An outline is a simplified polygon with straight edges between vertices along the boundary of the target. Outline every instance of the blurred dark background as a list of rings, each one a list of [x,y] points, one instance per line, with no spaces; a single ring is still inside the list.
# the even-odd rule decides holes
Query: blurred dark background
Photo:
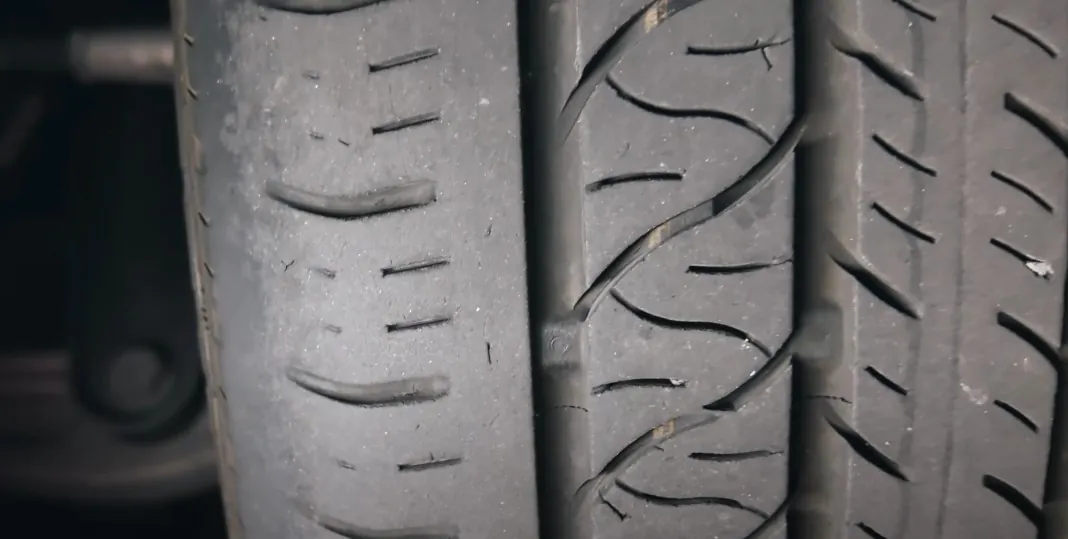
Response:
[[[195,309],[189,284],[172,90],[164,85],[86,84],[60,68],[47,73],[24,68],[26,44],[63,45],[74,30],[168,27],[168,3],[164,0],[41,0],[0,4],[0,247],[0,322],[0,510],[7,536],[66,537],[73,533],[115,537],[224,538],[225,534],[200,389],[193,391],[188,372],[199,372],[195,338]]]

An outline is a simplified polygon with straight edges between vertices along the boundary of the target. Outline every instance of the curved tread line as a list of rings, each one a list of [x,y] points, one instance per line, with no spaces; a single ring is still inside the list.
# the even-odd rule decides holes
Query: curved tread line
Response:
[[[737,411],[754,395],[765,389],[784,374],[797,346],[806,339],[805,330],[791,332],[791,334],[783,344],[768,361],[738,387],[726,395],[702,407],[706,410],[724,412],[732,412]]]
[[[315,515],[314,519],[318,525],[325,529],[349,539],[459,539],[460,535],[459,527],[455,525],[445,525],[410,527],[390,529],[376,529],[361,527],[340,519],[327,515]]]
[[[907,474],[897,462],[883,453],[873,444],[857,431],[830,405],[825,402],[822,405],[822,414],[831,426],[859,456],[880,470],[902,481],[909,482],[910,480]]]
[[[415,319],[387,324],[386,329],[387,333],[392,333],[402,331],[413,330],[450,323],[453,317],[451,314],[441,314]]]
[[[689,459],[700,461],[723,463],[730,462],[738,462],[782,455],[784,452],[780,450],[750,450],[752,451],[730,452],[725,453],[705,452],[693,452],[688,455]]]
[[[583,69],[579,79],[566,101],[560,113],[557,140],[559,144],[563,144],[571,133],[582,111],[598,85],[607,78],[612,69],[630,48],[639,42],[642,37],[676,14],[699,3],[704,0],[652,0],[626,21],[606,40],[600,46]]]
[[[396,56],[383,61],[368,64],[368,69],[370,73],[375,73],[419,62],[437,56],[440,52],[440,48],[429,48],[418,50]]]
[[[652,172],[639,172],[622,174],[606,177],[590,183],[585,186],[586,193],[592,193],[611,186],[626,183],[650,181],[682,181],[684,172],[662,171],[654,171]]]
[[[591,392],[594,396],[623,389],[632,388],[651,388],[674,389],[685,388],[688,382],[686,380],[674,378],[633,378],[610,382],[594,386]]]
[[[938,173],[935,168],[922,162],[917,158],[910,155],[904,151],[898,148],[887,139],[877,132],[872,134],[872,138],[877,144],[881,148],[895,158],[909,166],[931,177],[937,177]]]
[[[876,201],[872,203],[872,207],[878,213],[890,222],[907,233],[917,238],[930,244],[935,244],[937,240],[936,236],[923,230],[916,226],[908,223],[901,218],[895,215],[879,202]]]
[[[857,528],[873,539],[888,539],[888,537],[880,533],[870,526],[863,522],[857,522],[856,524]]]
[[[1000,497],[1021,512],[1031,523],[1037,527],[1041,526],[1043,519],[1041,509],[1018,489],[1009,483],[991,474],[984,474],[982,481],[983,486]]]
[[[674,329],[708,331],[735,338],[751,345],[757,349],[766,357],[770,357],[774,354],[769,347],[751,334],[739,328],[723,323],[707,321],[674,319],[652,313],[641,308],[632,303],[614,288],[610,294],[621,306],[641,320],[659,326]]]
[[[377,126],[372,127],[372,135],[378,135],[398,131],[434,122],[440,121],[441,117],[439,112],[428,112],[393,121]]]
[[[721,120],[743,128],[755,134],[769,144],[774,142],[772,135],[753,121],[735,113],[708,108],[681,108],[652,102],[641,97],[623,86],[613,76],[607,75],[606,80],[607,84],[620,98],[644,111],[654,114],[671,118],[707,118]]]
[[[922,308],[916,301],[894,288],[880,275],[871,267],[870,263],[853,254],[833,235],[828,234],[827,245],[829,255],[835,263],[857,280],[864,288],[896,310],[909,317],[918,320],[922,318]]]
[[[259,0],[258,3],[263,6],[284,11],[306,14],[330,14],[353,10],[385,2],[390,0]]]
[[[585,321],[610,289],[649,254],[676,236],[724,213],[747,200],[748,196],[771,179],[784,165],[787,157],[798,144],[805,129],[806,117],[798,117],[792,121],[780,139],[769,149],[768,153],[732,185],[710,198],[656,225],[633,242],[616,257],[593,281],[576,302],[571,315],[580,321]]]
[[[715,496],[669,497],[650,493],[636,488],[621,480],[616,480],[615,484],[622,491],[640,500],[653,505],[676,507],[699,505],[709,505],[726,507],[743,511],[753,514],[765,519],[771,517],[767,512],[745,504],[734,498]]]
[[[1036,423],[1020,410],[1014,406],[1000,399],[994,399],[993,404],[1010,415],[1015,419],[1021,423],[1031,431],[1037,434],[1039,431],[1039,425]]]
[[[421,180],[404,184],[376,189],[353,195],[330,195],[308,191],[271,179],[266,185],[266,192],[269,197],[293,208],[326,217],[345,218],[356,218],[427,205],[436,201],[436,183],[431,180]]]
[[[1054,59],[1059,56],[1059,51],[1057,47],[1040,36],[1035,30],[1028,28],[1022,24],[1006,17],[1000,14],[994,14],[991,18],[996,22],[1029,41],[1040,48],[1049,56]]]
[[[784,525],[786,515],[793,503],[794,496],[792,493],[783,501],[767,519],[751,532],[742,539],[763,539],[777,532]]]
[[[441,267],[448,265],[451,260],[447,257],[430,257],[425,259],[406,263],[399,264],[387,267],[381,269],[381,273],[383,277]]]
[[[688,45],[685,54],[692,55],[721,56],[739,55],[748,53],[763,51],[767,49],[781,46],[791,42],[790,38],[777,39],[773,37],[763,41],[758,39],[752,43],[725,45]]]
[[[892,0],[908,11],[916,14],[932,22],[937,21],[937,13],[930,9],[910,0]]]
[[[1055,213],[1054,207],[1048,201],[1038,190],[1020,180],[1001,171],[997,170],[991,170],[991,176],[997,179],[1021,192],[1050,213]]]
[[[397,468],[399,472],[415,472],[457,465],[462,462],[462,457],[458,456],[451,456],[447,457],[432,457],[426,460],[407,463],[398,464]]]
[[[829,33],[833,46],[840,52],[860,62],[882,80],[906,95],[920,101],[926,101],[926,92],[918,78],[911,72],[886,56],[884,52],[866,35],[849,34],[832,22],[828,25],[830,29]]]
[[[1010,244],[1007,241],[997,237],[993,237],[989,240],[990,244],[1000,249],[1021,261],[1025,263],[1030,262],[1042,262],[1043,259],[1033,256]]]
[[[330,399],[350,404],[365,406],[378,406],[404,404],[437,400],[447,395],[450,389],[450,379],[443,375],[437,375],[407,378],[391,381],[365,384],[347,383],[327,378],[298,367],[292,366],[285,371],[287,378],[300,387],[311,392]]]
[[[907,396],[909,392],[908,389],[898,383],[872,365],[869,365],[865,367],[864,371],[874,378],[877,381],[892,391],[902,396]]]
[[[1008,330],[1022,340],[1026,342],[1042,355],[1054,368],[1059,370],[1061,363],[1061,359],[1058,347],[1054,346],[1051,341],[1043,336],[1030,324],[1013,314],[999,310],[996,315],[998,325]]]
[[[1068,129],[1063,122],[1053,119],[1051,112],[1035,104],[1028,99],[1019,96],[1012,92],[1007,92],[1004,97],[1004,105],[1006,109],[1030,124],[1063,152],[1068,154]]]
[[[788,255],[772,259],[768,261],[754,262],[747,262],[736,264],[722,264],[718,265],[700,264],[695,264],[688,266],[687,273],[707,275],[733,275],[753,272],[793,262],[792,256]]]

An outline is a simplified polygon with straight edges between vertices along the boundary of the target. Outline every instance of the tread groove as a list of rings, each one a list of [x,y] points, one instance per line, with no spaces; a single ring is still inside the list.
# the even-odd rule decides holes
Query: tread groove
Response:
[[[416,472],[439,468],[454,466],[462,463],[462,457],[457,456],[437,457],[432,456],[428,459],[424,460],[398,464],[397,468],[399,472]]]
[[[749,273],[793,262],[793,257],[788,255],[771,259],[767,261],[753,262],[747,262],[735,264],[719,264],[715,265],[705,264],[693,264],[688,266],[687,273],[707,275],[733,275]]]
[[[880,470],[898,479],[906,482],[910,481],[907,474],[896,461],[880,451],[876,446],[869,441],[854,428],[832,407],[825,402],[820,404],[825,418],[832,427],[859,456]]]
[[[864,371],[874,378],[877,381],[892,391],[902,396],[907,396],[909,392],[908,389],[898,383],[872,365],[869,365],[865,367]]]
[[[931,177],[937,177],[937,170],[932,166],[924,164],[917,158],[898,148],[887,139],[878,133],[873,133],[872,138],[877,144],[881,148],[895,158],[909,166]]]
[[[435,326],[446,324],[451,322],[454,317],[450,314],[440,314],[392,323],[386,325],[386,331],[390,333],[420,329]]]
[[[316,515],[314,519],[319,525],[325,529],[349,539],[459,539],[460,535],[459,527],[454,525],[445,525],[410,527],[387,529],[376,529],[360,527],[346,521],[326,515]]]
[[[990,18],[994,21],[1027,40],[1041,49],[1049,56],[1054,59],[1059,56],[1059,50],[1051,43],[1040,36],[1036,31],[1025,26],[1021,23],[1015,21],[1001,14],[995,14]]]
[[[340,402],[363,406],[381,406],[405,404],[437,400],[448,395],[450,388],[449,377],[438,375],[405,378],[391,381],[363,384],[342,382],[324,377],[298,367],[290,366],[286,372],[287,378],[300,387],[318,395]]]
[[[271,180],[266,183],[266,192],[270,198],[293,208],[324,217],[345,218],[356,218],[385,213],[427,205],[436,201],[436,183],[431,180],[421,180],[403,184],[376,189],[353,195],[332,195],[317,193],[290,186],[279,181]]]
[[[608,187],[626,183],[653,181],[682,181],[684,176],[684,172],[664,171],[651,171],[649,172],[638,172],[615,175],[606,177],[587,184],[584,189],[588,193],[593,193]]]
[[[765,519],[771,517],[767,512],[745,504],[734,498],[715,496],[669,497],[650,493],[636,488],[621,480],[617,480],[616,485],[620,490],[640,500],[653,505],[676,507],[699,505],[708,505],[726,507],[747,512]]]
[[[880,533],[870,526],[863,522],[857,522],[856,525],[858,529],[859,529],[868,536],[873,539],[889,539],[888,537]]]
[[[391,0],[258,0],[259,4],[265,7],[297,13],[326,15],[348,11],[370,6]]]
[[[449,257],[429,257],[424,259],[395,265],[380,269],[383,277],[426,270],[443,267],[450,263]]]
[[[1041,526],[1042,520],[1042,512],[1038,506],[1019,490],[1014,486],[998,477],[990,474],[985,474],[982,479],[983,486],[998,496],[1021,512],[1030,522],[1036,526]]]
[[[871,266],[867,261],[859,258],[851,252],[835,238],[831,236],[827,241],[828,254],[835,263],[852,276],[866,289],[889,306],[909,317],[917,320],[922,318],[922,311],[919,303],[893,287],[881,276]]]
[[[730,462],[738,462],[782,455],[784,452],[780,450],[752,450],[748,451],[721,453],[705,452],[693,452],[688,455],[688,458],[699,461],[723,463]]]
[[[991,170],[991,176],[1012,187],[1023,193],[1044,209],[1050,213],[1055,213],[1054,208],[1042,194],[1036,189],[1021,180],[999,170]]]
[[[1063,122],[1054,119],[1051,112],[1035,104],[1028,99],[1019,96],[1012,92],[1007,92],[1004,97],[1004,105],[1006,109],[1030,124],[1063,152],[1068,154],[1068,129]]]
[[[441,117],[439,112],[428,112],[396,120],[372,127],[372,134],[375,135],[385,134],[440,121]]]
[[[1017,316],[1005,311],[999,310],[996,315],[997,324],[1006,329],[1031,346],[1038,352],[1056,369],[1060,370],[1061,360],[1057,347],[1053,345],[1051,341],[1043,336],[1030,324]]]
[[[769,144],[774,142],[772,135],[753,121],[735,113],[709,108],[680,108],[652,102],[639,96],[619,83],[613,75],[607,75],[606,80],[607,84],[617,95],[622,100],[633,105],[638,108],[649,113],[670,118],[704,118],[720,120],[743,128],[755,134]]]
[[[996,399],[993,401],[993,405],[1004,411],[1021,423],[1031,431],[1037,434],[1039,431],[1039,426],[1029,417],[1016,407],[1000,399]]]
[[[859,61],[874,74],[888,84],[911,98],[921,101],[926,101],[926,91],[918,78],[903,66],[888,57],[868,36],[858,33],[848,33],[832,23],[826,26],[830,31],[831,41],[838,51]]]
[[[892,0],[896,3],[901,6],[906,10],[922,17],[932,22],[937,22],[937,15],[935,11],[910,0]]]
[[[601,384],[594,386],[591,392],[595,396],[610,392],[631,388],[650,388],[675,389],[686,388],[688,381],[676,378],[630,378]]]
[[[714,56],[727,56],[745,54],[753,52],[759,52],[784,45],[790,42],[790,38],[786,38],[778,39],[774,37],[764,40],[758,39],[751,43],[724,45],[687,45],[686,54],[691,55]]]
[[[926,232],[914,225],[908,223],[901,218],[895,215],[880,203],[876,201],[872,203],[872,207],[878,213],[890,222],[910,235],[930,244],[935,244],[938,240],[933,234]]]
[[[403,54],[378,62],[368,64],[368,69],[370,73],[376,73],[387,70],[408,65],[432,58],[440,53],[440,48],[427,48]]]

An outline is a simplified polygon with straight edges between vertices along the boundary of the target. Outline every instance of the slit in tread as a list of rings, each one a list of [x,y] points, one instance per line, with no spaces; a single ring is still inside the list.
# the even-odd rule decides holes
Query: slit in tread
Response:
[[[1000,14],[995,14],[990,18],[994,21],[1027,40],[1041,49],[1049,56],[1054,59],[1059,56],[1059,51],[1056,46],[1044,39],[1035,31],[1026,27],[1022,24],[1006,17]]]
[[[375,529],[360,527],[343,520],[325,515],[317,515],[314,519],[319,525],[325,529],[349,539],[460,539],[460,527],[453,525],[446,525],[411,527],[390,529]]]
[[[687,46],[686,53],[689,55],[724,56],[737,55],[760,51],[781,46],[790,42],[790,38],[786,38],[778,39],[774,37],[764,40],[758,39],[752,43],[725,45],[691,45]]]
[[[880,533],[870,526],[863,522],[857,522],[856,524],[857,528],[867,535],[873,539],[889,539],[888,537]]]
[[[436,315],[404,321],[387,324],[386,329],[387,333],[391,333],[425,328],[450,323],[452,320],[453,316],[449,314]]]
[[[922,17],[932,22],[937,21],[937,15],[934,11],[911,0],[892,0],[901,6],[906,10]]]
[[[923,163],[918,159],[908,154],[895,146],[887,139],[878,133],[873,133],[872,138],[877,144],[881,148],[895,158],[909,166],[931,177],[937,177],[938,174],[935,168]]]
[[[836,25],[832,23],[827,26],[831,29],[831,40],[833,45],[838,51],[859,61],[878,77],[891,86],[908,96],[920,101],[926,101],[926,92],[918,78],[911,72],[891,59],[865,35],[849,34]]]
[[[457,456],[443,457],[432,457],[428,459],[420,461],[398,464],[397,468],[399,472],[416,472],[439,468],[454,466],[462,463],[462,457]]]
[[[646,112],[671,118],[705,118],[721,120],[743,128],[755,134],[769,144],[774,143],[774,138],[764,129],[751,120],[734,113],[708,108],[678,108],[667,105],[654,103],[643,98],[621,85],[612,75],[607,75],[606,80],[609,87],[623,100]]]
[[[1050,213],[1054,213],[1054,208],[1042,194],[1033,187],[1028,185],[1022,181],[999,170],[991,170],[991,176],[1016,189],[1033,200],[1036,203]]]
[[[1005,311],[997,311],[996,318],[998,325],[1008,330],[1022,340],[1026,342],[1042,355],[1054,368],[1059,370],[1061,363],[1060,355],[1057,347],[1053,345],[1051,341],[1040,334],[1029,323],[1014,315]]]
[[[839,240],[832,235],[828,235],[827,247],[828,253],[834,262],[858,281],[864,288],[896,310],[909,317],[917,320],[922,318],[922,312],[918,303],[893,287],[871,267],[869,263],[852,254]]]
[[[688,458],[699,461],[723,463],[732,462],[737,462],[765,458],[784,454],[782,450],[753,450],[747,451],[723,453],[703,452],[693,452],[688,455]]]
[[[995,406],[1004,411],[1021,423],[1031,431],[1037,434],[1039,431],[1039,426],[1019,409],[1004,401],[996,398],[993,402]]]
[[[383,277],[425,270],[442,267],[448,265],[451,261],[446,257],[431,257],[421,260],[399,264],[387,267],[381,269],[381,273]]]
[[[631,378],[600,384],[593,387],[591,394],[595,396],[614,391],[630,388],[648,388],[677,389],[684,388],[688,385],[686,380],[674,378]]]
[[[917,238],[930,244],[935,244],[938,240],[934,235],[924,231],[917,227],[908,223],[901,218],[895,215],[886,208],[880,203],[876,201],[872,203],[872,207],[878,213],[890,222],[907,233]]]
[[[372,135],[378,135],[394,132],[434,122],[440,121],[440,113],[436,112],[429,112],[393,121],[377,126],[372,127]]]
[[[307,14],[333,14],[357,9],[388,1],[390,0],[258,0],[259,5],[284,11]]]
[[[906,482],[910,481],[907,474],[896,461],[883,453],[873,444],[857,431],[832,407],[826,403],[822,403],[823,415],[835,432],[837,432],[859,456],[880,470],[898,479]]]
[[[447,395],[450,389],[450,381],[448,377],[441,375],[408,378],[391,381],[365,384],[346,383],[324,377],[298,367],[288,367],[286,374],[288,379],[305,390],[339,402],[363,406],[382,406],[434,401]]]
[[[368,69],[370,73],[375,73],[407,65],[432,58],[436,56],[440,53],[440,49],[436,48],[428,48],[399,55],[386,60],[369,64]]]
[[[436,201],[436,183],[431,180],[421,180],[399,185],[376,189],[354,195],[330,195],[313,192],[290,186],[279,181],[267,181],[266,192],[272,199],[296,209],[325,217],[346,218],[357,218],[427,205]]]
[[[737,499],[717,496],[669,497],[650,493],[636,488],[621,480],[617,480],[616,485],[622,491],[640,500],[655,505],[677,507],[700,505],[721,506],[744,511],[766,519],[770,517],[768,513],[757,508],[744,504]]]
[[[1018,510],[1033,524],[1037,527],[1042,525],[1042,512],[1040,508],[1018,489],[1009,483],[993,475],[985,474],[982,479],[983,486],[1000,497]]]
[[[608,187],[620,184],[627,183],[651,181],[682,181],[684,173],[680,172],[662,171],[655,172],[641,172],[621,174],[607,177],[601,179],[590,183],[585,186],[586,193],[592,193]]]
[[[1041,133],[1064,153],[1068,154],[1068,127],[1065,127],[1064,123],[1053,119],[1052,114],[1025,98],[1019,96],[1012,92],[1007,92],[1004,97],[1004,104],[1005,108],[1031,125]]]
[[[756,262],[748,262],[736,264],[720,264],[716,265],[704,264],[695,264],[688,266],[687,273],[707,275],[735,275],[753,272],[785,264],[792,262],[793,256],[783,256],[766,261]]]
[[[896,382],[873,366],[871,365],[867,365],[864,370],[877,381],[892,391],[902,396],[907,396],[909,392],[908,389]]]

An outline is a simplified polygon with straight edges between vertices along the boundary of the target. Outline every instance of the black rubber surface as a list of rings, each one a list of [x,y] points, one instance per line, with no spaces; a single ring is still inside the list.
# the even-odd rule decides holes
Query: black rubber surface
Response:
[[[1068,537],[1068,386],[1063,369],[1068,129],[1067,5],[1053,1],[815,0],[601,0],[269,2],[174,0],[184,163],[212,409],[217,422],[231,534],[236,537],[481,538],[830,537]]]

